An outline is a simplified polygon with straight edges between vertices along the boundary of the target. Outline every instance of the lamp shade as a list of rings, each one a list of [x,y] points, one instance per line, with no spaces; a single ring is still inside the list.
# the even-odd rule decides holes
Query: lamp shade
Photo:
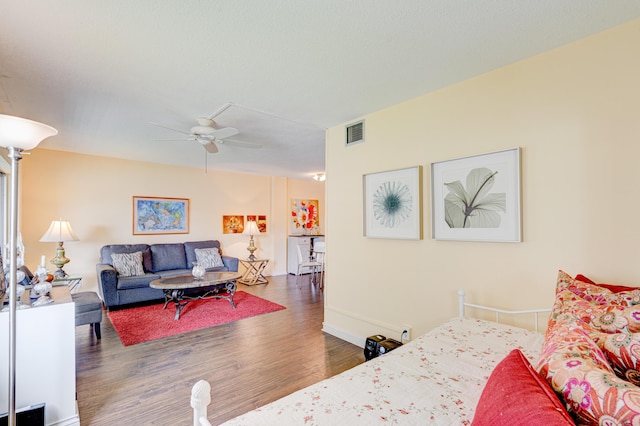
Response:
[[[40,240],[40,242],[54,242],[75,241],[79,240],[79,239],[72,229],[69,221],[57,220],[59,221],[52,221],[51,225],[43,236]]]
[[[256,235],[258,235],[260,232],[255,221],[251,220],[252,221],[248,221],[244,229],[243,234],[246,234],[251,236]]]
[[[0,114],[0,146],[7,147],[13,147],[25,150],[33,149],[43,140],[58,133],[57,130],[47,125],[31,120],[18,117]]]

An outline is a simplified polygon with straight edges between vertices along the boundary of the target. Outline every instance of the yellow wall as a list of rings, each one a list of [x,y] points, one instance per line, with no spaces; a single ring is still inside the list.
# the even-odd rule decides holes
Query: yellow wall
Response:
[[[415,337],[456,314],[456,289],[466,289],[469,301],[516,308],[551,307],[558,268],[574,275],[578,273],[615,283],[639,283],[640,233],[637,218],[640,207],[640,54],[640,19],[586,39],[364,117],[366,142],[345,148],[343,124],[327,131],[327,168],[328,244],[324,330],[361,344],[366,336],[378,333],[399,339],[402,325],[411,325]],[[437,241],[431,240],[430,163],[516,147],[522,147],[522,207],[523,243],[502,243]],[[418,241],[371,239],[362,236],[362,174],[423,165],[424,240]]]
[[[49,259],[55,256],[56,243],[44,243],[38,242],[52,221],[59,218],[70,221],[80,241],[65,243],[66,255],[72,261],[64,267],[66,271],[83,275],[83,290],[95,290],[97,286],[95,267],[98,260],[100,247],[106,244],[179,242],[212,239],[220,240],[225,254],[242,258],[248,257],[248,235],[222,234],[222,215],[267,215],[267,233],[256,237],[257,257],[270,259],[266,275],[286,274],[286,247],[288,231],[288,209],[290,186],[294,197],[324,197],[324,186],[312,181],[291,180],[284,178],[224,172],[210,170],[205,174],[201,168],[178,167],[40,149],[35,149],[21,161],[21,230],[26,249],[26,262],[33,271],[44,254]],[[190,232],[186,234],[132,236],[132,199],[133,195],[184,198],[190,199]],[[53,270],[55,266],[47,264]]]

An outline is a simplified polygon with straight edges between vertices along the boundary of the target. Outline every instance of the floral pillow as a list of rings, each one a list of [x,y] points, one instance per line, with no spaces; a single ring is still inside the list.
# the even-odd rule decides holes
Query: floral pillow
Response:
[[[598,344],[617,376],[632,383],[637,386],[640,386],[640,333],[632,333],[620,332],[611,334],[600,333]]]
[[[542,355],[536,366],[537,370],[547,381],[564,402],[570,414],[581,424],[628,424],[633,425],[640,424],[640,388],[616,376],[599,347],[576,322],[557,322],[544,343]]]
[[[629,306],[640,304],[640,289],[631,287],[600,285],[579,274],[580,279],[574,278],[563,271],[559,271],[557,285],[557,290],[568,290],[585,299],[597,301],[602,304],[607,304],[611,303]]]

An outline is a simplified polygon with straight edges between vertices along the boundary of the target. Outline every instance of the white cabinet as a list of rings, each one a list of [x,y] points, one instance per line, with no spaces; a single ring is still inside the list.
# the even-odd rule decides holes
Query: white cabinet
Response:
[[[45,419],[47,425],[80,425],[76,404],[75,325],[75,311],[73,302],[66,287],[53,287],[52,296],[55,302],[44,306],[17,310],[16,315],[16,409],[45,402]],[[8,362],[9,354],[8,347],[4,343],[0,345],[0,386],[0,413],[8,411],[8,389],[5,385],[8,381]],[[9,338],[9,312],[0,312],[0,342],[7,342]]]
[[[299,264],[297,247],[299,246],[300,250],[303,255],[303,260],[308,260],[314,242],[319,241],[324,241],[324,236],[289,236],[288,241],[288,273],[297,275],[298,267]],[[309,273],[309,270],[304,271]]]

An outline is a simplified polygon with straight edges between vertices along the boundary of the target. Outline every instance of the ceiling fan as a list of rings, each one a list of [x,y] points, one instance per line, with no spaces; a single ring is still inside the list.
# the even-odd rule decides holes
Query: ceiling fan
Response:
[[[205,149],[209,153],[218,153],[218,148],[216,143],[252,148],[259,148],[262,146],[256,143],[227,139],[238,134],[238,130],[232,127],[216,128],[215,121],[211,118],[201,117],[196,120],[198,125],[191,128],[189,132],[155,123],[149,123],[151,124],[184,134],[186,137],[178,139],[174,138],[160,140],[193,140],[199,142]]]

